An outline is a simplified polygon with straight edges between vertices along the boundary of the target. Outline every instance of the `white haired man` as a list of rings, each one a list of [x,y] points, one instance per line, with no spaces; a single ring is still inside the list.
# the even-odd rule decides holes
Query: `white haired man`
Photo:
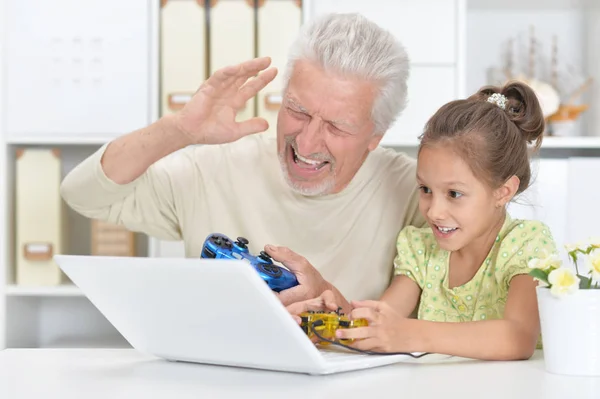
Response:
[[[406,52],[393,36],[362,16],[355,14],[330,14],[304,26],[292,48],[284,77],[286,82],[278,118],[276,139],[262,133],[268,128],[266,120],[257,118],[239,122],[235,120],[236,111],[274,78],[277,72],[268,58],[260,58],[218,70],[204,82],[194,96],[179,113],[165,116],[148,126],[122,136],[103,146],[69,173],[61,184],[62,196],[72,209],[83,215],[122,225],[129,229],[167,240],[183,240],[187,257],[199,257],[204,240],[210,233],[222,233],[233,238],[240,236],[248,238],[251,253],[256,254],[264,249],[274,260],[283,263],[296,275],[300,285],[277,294],[285,305],[316,297],[326,290],[334,291],[337,303],[347,310],[351,299],[379,298],[391,280],[397,234],[406,224],[423,225],[424,221],[419,212],[414,160],[401,153],[377,146],[383,135],[405,107],[409,64]]]

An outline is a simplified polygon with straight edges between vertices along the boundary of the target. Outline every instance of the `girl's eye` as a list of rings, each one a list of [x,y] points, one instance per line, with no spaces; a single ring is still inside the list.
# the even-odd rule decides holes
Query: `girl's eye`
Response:
[[[425,194],[429,194],[431,191],[428,187],[424,186],[420,186],[419,189]]]
[[[462,195],[462,194],[456,191],[452,190],[449,193],[450,197],[454,199],[460,198]]]

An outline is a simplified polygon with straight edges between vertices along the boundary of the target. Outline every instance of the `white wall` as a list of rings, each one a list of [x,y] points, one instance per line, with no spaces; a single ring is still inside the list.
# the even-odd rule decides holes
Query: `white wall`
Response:
[[[505,78],[501,73],[505,63],[509,39],[513,39],[514,68],[513,74],[523,73],[528,76],[529,70],[530,27],[534,26],[534,36],[538,42],[535,49],[537,53],[534,70],[537,78],[546,81],[550,80],[550,62],[553,36],[557,36],[559,82],[570,82],[568,87],[576,87],[578,83],[569,78],[568,69],[572,68],[585,79],[588,73],[586,40],[584,26],[586,13],[580,9],[557,8],[553,9],[521,9],[513,10],[483,7],[469,9],[467,21],[467,74],[466,85],[467,93],[472,93],[478,90],[481,86],[493,83],[493,77]],[[600,135],[600,131],[593,131],[586,125],[587,113],[577,127],[579,135]],[[582,98],[589,101],[589,92]]]

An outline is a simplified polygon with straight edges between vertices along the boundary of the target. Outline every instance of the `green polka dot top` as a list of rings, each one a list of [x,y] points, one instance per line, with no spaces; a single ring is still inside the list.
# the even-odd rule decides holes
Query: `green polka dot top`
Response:
[[[473,278],[462,286],[449,288],[448,281],[450,252],[440,249],[430,227],[418,228],[410,225],[402,230],[397,241],[397,255],[394,262],[395,275],[406,275],[418,284],[422,291],[418,311],[418,319],[433,321],[456,322],[496,319],[502,318],[508,294],[509,284],[513,276],[529,273],[528,261],[532,258],[556,252],[556,246],[548,226],[538,221],[513,219],[508,215],[489,254]]]

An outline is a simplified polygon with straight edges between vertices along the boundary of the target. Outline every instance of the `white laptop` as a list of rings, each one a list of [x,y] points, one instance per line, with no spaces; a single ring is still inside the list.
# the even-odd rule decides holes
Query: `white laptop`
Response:
[[[418,359],[407,355],[372,355],[351,351],[319,348],[312,343],[272,291],[247,262],[237,260],[177,258],[108,257],[56,255],[54,259],[71,280],[136,350],[168,360],[313,374],[327,374],[374,367],[400,362],[414,362],[429,361],[432,354]]]

